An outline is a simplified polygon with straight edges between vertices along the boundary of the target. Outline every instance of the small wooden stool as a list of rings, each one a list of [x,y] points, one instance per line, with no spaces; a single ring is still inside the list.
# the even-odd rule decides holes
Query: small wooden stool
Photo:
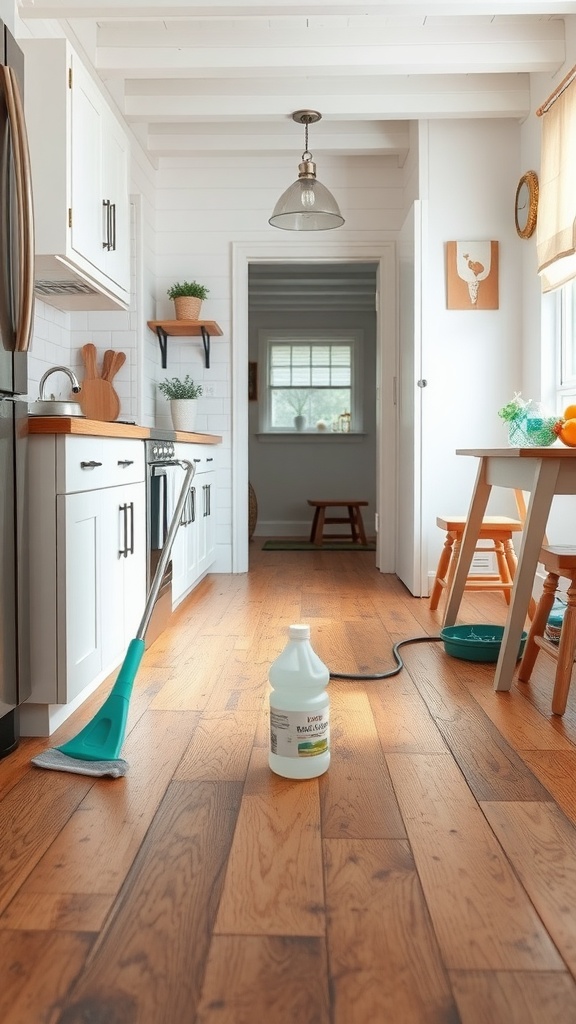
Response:
[[[323,533],[325,524],[349,524],[352,535],[344,534],[327,534],[325,539],[346,539],[363,545],[367,543],[360,507],[369,505],[368,501],[360,501],[308,500],[308,504],[315,509],[310,536],[310,542],[318,545],[322,545],[324,537]],[[345,517],[330,517],[326,516],[326,510],[334,507],[346,507],[349,515]]]
[[[544,566],[548,574],[544,583],[543,592],[536,609],[518,673],[518,680],[528,683],[540,648],[557,661],[552,701],[552,712],[557,715],[563,715],[566,708],[573,666],[576,654],[576,547],[560,546],[546,546],[541,549],[539,560]],[[567,594],[567,605],[563,620],[559,646],[545,639],[544,632],[553,605],[560,576],[569,579],[570,585]]]

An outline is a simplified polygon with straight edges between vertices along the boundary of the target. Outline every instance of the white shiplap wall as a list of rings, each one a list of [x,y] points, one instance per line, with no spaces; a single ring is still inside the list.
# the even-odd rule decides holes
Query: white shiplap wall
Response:
[[[296,146],[293,160],[226,157],[165,160],[158,174],[156,233],[158,290],[157,319],[173,316],[166,290],[175,280],[194,279],[211,289],[201,315],[220,324],[224,336],[212,340],[211,369],[204,369],[202,344],[198,339],[169,339],[167,377],[189,373],[212,392],[201,397],[196,428],[224,436],[219,456],[217,540],[219,547],[218,568],[224,572],[231,568],[232,448],[232,370],[235,339],[231,337],[232,284],[232,245],[269,243],[293,245],[295,232],[282,232],[267,224],[276,200],[296,177],[299,152]],[[404,176],[394,159],[370,157],[323,158],[320,150],[315,153],[318,177],[335,195],[347,222],[340,230],[323,233],[337,249],[338,243],[379,243],[393,238],[404,217],[402,211]],[[301,249],[318,242],[318,232],[297,234]],[[239,443],[248,446],[248,433]]]

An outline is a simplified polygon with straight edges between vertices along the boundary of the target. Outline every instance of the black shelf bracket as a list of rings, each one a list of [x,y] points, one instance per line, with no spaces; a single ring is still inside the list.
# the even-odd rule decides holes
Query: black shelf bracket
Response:
[[[163,369],[167,368],[167,340],[168,336],[164,328],[159,325],[156,328],[158,338],[161,352],[161,365]]]
[[[161,365],[163,369],[167,369],[167,345],[168,333],[161,325],[157,325],[156,330],[159,342],[161,353]],[[210,369],[210,334],[203,324],[200,328],[203,343],[205,358],[205,367]]]
[[[205,367],[210,369],[210,335],[205,326],[203,325],[200,327],[201,331],[203,342],[205,357]]]

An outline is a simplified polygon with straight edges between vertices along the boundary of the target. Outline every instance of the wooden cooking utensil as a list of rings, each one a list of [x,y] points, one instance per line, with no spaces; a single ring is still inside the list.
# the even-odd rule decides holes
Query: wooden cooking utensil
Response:
[[[116,392],[112,383],[113,378],[124,364],[126,360],[126,355],[123,351],[107,350],[104,355],[102,378],[109,382],[115,394]]]
[[[113,378],[118,372],[124,364],[126,360],[126,354],[121,351],[108,350],[112,353],[109,362],[106,367],[106,372],[103,371],[102,376],[111,382]]]
[[[112,363],[112,359],[114,355],[114,350],[106,350],[103,357],[102,372],[101,377],[106,380],[109,379],[109,371]]]
[[[111,422],[118,417],[120,409],[119,398],[110,382],[99,376],[96,364],[97,353],[94,344],[88,343],[82,347],[82,355],[86,369],[85,377],[82,383],[82,389],[77,397],[79,403],[85,416],[89,419]]]

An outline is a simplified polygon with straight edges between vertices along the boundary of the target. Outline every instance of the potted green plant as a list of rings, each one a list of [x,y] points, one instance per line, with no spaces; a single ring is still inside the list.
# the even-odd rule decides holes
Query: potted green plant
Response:
[[[287,401],[295,413],[294,418],[294,426],[297,431],[301,431],[305,429],[306,425],[306,417],[304,414],[309,402],[310,394],[308,390],[293,389],[286,392]]]
[[[170,402],[170,407],[172,422],[175,430],[180,430],[190,432],[194,430],[197,408],[197,399],[204,393],[202,384],[197,383],[187,374],[183,379],[175,377],[162,380],[158,385],[158,389]]]
[[[174,301],[176,320],[199,320],[202,302],[207,296],[209,292],[208,288],[199,284],[195,281],[190,282],[186,281],[173,284],[167,291],[168,297]]]

